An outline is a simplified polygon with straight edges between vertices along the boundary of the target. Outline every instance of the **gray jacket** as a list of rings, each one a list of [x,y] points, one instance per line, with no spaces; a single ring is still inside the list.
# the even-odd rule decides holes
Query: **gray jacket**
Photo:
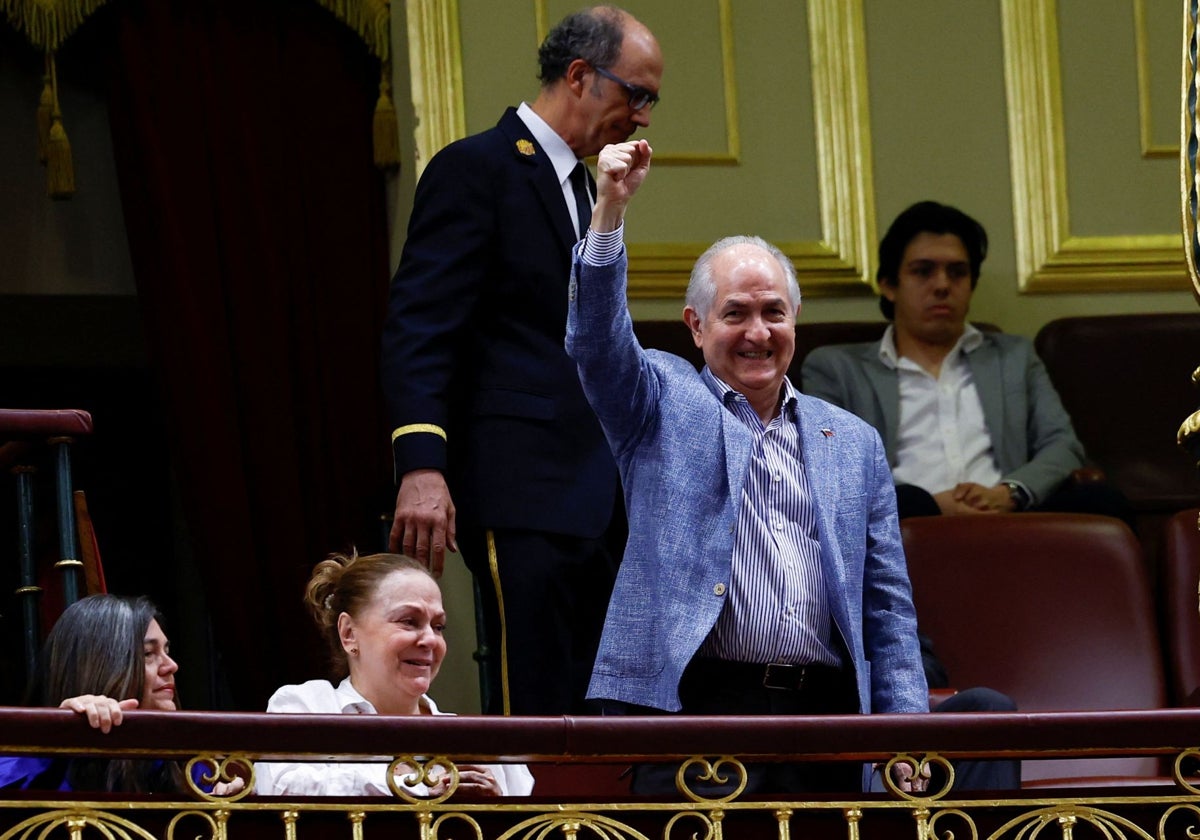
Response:
[[[1030,491],[1034,505],[1043,501],[1084,462],[1084,449],[1076,436],[1069,417],[1030,341],[1020,336],[984,332],[983,343],[967,355],[1002,479],[1020,482]],[[868,343],[823,346],[812,351],[804,361],[802,372],[803,392],[843,407],[872,424],[882,436],[890,465],[895,466],[899,418],[898,374],[879,359],[880,341]]]

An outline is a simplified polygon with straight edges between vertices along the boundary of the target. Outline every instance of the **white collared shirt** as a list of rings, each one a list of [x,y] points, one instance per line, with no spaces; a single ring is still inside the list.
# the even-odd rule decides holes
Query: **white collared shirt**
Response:
[[[517,114],[525,124],[550,160],[563,193],[565,203],[572,220],[574,230],[579,230],[579,220],[572,186],[569,179],[572,172],[580,161],[565,141],[526,103],[522,102],[517,110]],[[595,200],[589,185],[588,190],[590,200],[593,206]]]
[[[881,343],[879,357],[884,365],[897,371],[899,391],[899,426],[895,449],[897,458],[893,473],[895,483],[917,485],[933,494],[948,490],[963,482],[973,482],[988,487],[995,486],[1001,478],[978,392],[966,357],[983,343],[983,334],[968,323],[963,334],[943,362],[937,379],[914,361],[896,354],[893,325],[888,327]]]
[[[390,759],[377,763],[339,762],[329,763],[305,762],[259,762],[255,764],[255,792],[261,795],[334,796],[393,795],[386,780]],[[266,712],[272,713],[315,714],[377,714],[374,706],[360,694],[346,677],[336,688],[328,680],[313,680],[297,685],[283,686],[270,698]],[[533,776],[524,764],[499,765],[484,765],[492,772],[504,796],[525,796],[533,790]],[[427,695],[420,698],[421,710],[431,715],[445,715]],[[406,785],[397,776],[398,784],[415,795],[427,795],[425,784]]]

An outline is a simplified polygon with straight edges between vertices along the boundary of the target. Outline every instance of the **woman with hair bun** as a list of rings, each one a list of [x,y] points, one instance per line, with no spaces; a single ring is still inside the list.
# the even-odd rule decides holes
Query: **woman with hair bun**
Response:
[[[422,564],[407,556],[392,554],[354,555],[333,554],[316,565],[305,592],[305,603],[328,645],[338,685],[321,679],[282,687],[269,699],[267,713],[428,715],[448,714],[440,711],[427,694],[445,656],[446,642],[443,633],[446,620],[439,586]],[[391,795],[385,763],[257,763],[256,793],[270,795]],[[459,791],[480,795],[512,796],[528,794],[532,789],[533,777],[524,765],[459,765]],[[404,772],[396,774],[395,783],[417,795],[440,795],[449,781],[445,777],[433,786],[403,784]]]

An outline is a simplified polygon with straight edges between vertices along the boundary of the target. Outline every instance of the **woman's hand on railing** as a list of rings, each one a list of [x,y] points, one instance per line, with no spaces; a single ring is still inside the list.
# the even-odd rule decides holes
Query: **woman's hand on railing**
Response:
[[[475,795],[488,796],[498,796],[502,793],[500,785],[493,772],[488,767],[481,765],[465,764],[458,767],[459,782],[456,792],[467,792]],[[445,791],[450,782],[451,775],[447,773],[438,778],[435,783],[429,786],[429,794],[434,797],[441,796]]]
[[[136,699],[118,700],[102,695],[89,695],[67,698],[60,703],[60,708],[67,709],[86,716],[90,727],[99,729],[104,733],[108,733],[113,727],[121,724],[123,717],[123,711],[136,709],[140,702]]]

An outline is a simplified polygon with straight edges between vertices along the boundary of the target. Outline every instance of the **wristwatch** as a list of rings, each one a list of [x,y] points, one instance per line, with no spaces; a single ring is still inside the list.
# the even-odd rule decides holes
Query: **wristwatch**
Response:
[[[1023,511],[1027,509],[1030,502],[1030,498],[1028,492],[1018,483],[1014,481],[1004,481],[1003,483],[1008,489],[1010,497],[1016,511]]]

